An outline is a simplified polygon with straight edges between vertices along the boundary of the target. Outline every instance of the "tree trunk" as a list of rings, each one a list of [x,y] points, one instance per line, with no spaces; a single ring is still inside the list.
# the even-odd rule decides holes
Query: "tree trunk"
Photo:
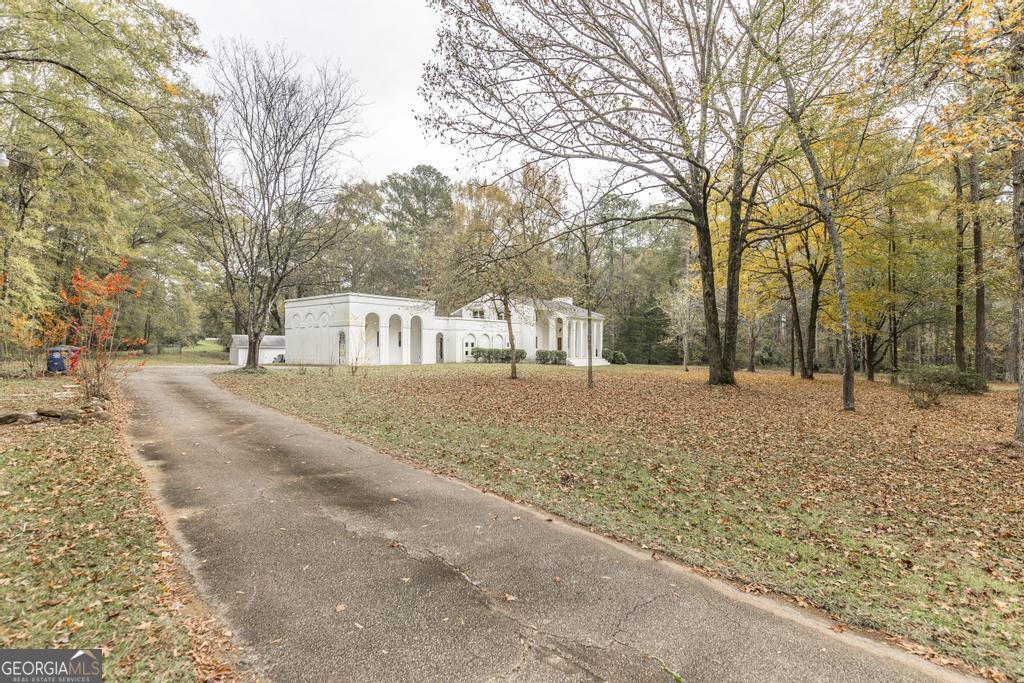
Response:
[[[1019,138],[1013,141],[1011,155],[1011,178],[1013,190],[1012,222],[1014,238],[1017,288],[1015,306],[1019,312],[1024,304],[1024,145]],[[1011,33],[1011,49],[1009,63],[1011,84],[1018,93],[1024,88],[1024,34],[1019,31]],[[1024,383],[1020,383],[1018,390],[1018,401],[1015,432],[1015,440],[1019,443],[1024,443]],[[1018,97],[1013,102],[1013,122],[1019,126],[1024,122],[1024,102]],[[1018,344],[1017,368],[1024,368],[1024,344]]]
[[[867,380],[873,382],[875,379],[875,357],[876,335],[872,334],[866,337],[865,344],[866,348],[864,361],[865,365],[865,371]]]
[[[736,365],[739,328],[739,296],[741,284],[740,278],[744,245],[742,210],[743,206],[745,136],[741,135],[736,139],[732,152],[732,189],[729,200],[729,227],[726,278],[726,290],[725,317],[723,333],[723,362],[731,378],[730,383],[734,383],[734,372]]]
[[[1013,301],[1013,311],[1007,347],[1005,381],[1009,383],[1017,383],[1019,380],[1019,369],[1018,356],[1020,355],[1021,309],[1018,301]]]
[[[954,155],[954,181],[956,208],[955,208],[957,241],[956,250],[955,277],[955,309],[954,332],[954,354],[956,367],[962,371],[966,369],[964,305],[964,236],[965,226],[963,206],[963,185],[959,158]]]
[[[592,313],[588,300],[587,311],[587,350],[588,354],[587,369],[587,388],[592,390],[594,385],[593,378],[593,336]]]
[[[817,321],[820,310],[820,294],[825,275],[824,271],[819,274],[812,272],[812,287],[809,305],[807,328],[807,346],[806,351],[803,355],[806,360],[800,376],[804,379],[814,380],[814,373],[817,369]]]
[[[968,158],[969,186],[969,194],[972,207],[973,255],[975,282],[975,369],[979,373],[987,377],[988,367],[986,340],[985,280],[982,225],[980,213],[980,176],[975,154],[972,152]]]
[[[899,371],[898,336],[897,316],[895,299],[896,279],[895,267],[896,245],[895,240],[891,235],[888,244],[888,291],[889,295],[888,316],[890,339],[891,362],[892,370],[890,374],[890,384],[897,384]],[[890,230],[894,230],[894,210],[890,205],[889,215]]]
[[[748,347],[747,370],[749,372],[756,372],[755,357],[755,350],[757,337],[755,333],[753,320],[751,321],[748,339]]]
[[[855,410],[852,340],[848,296],[846,287],[844,254],[842,244],[825,178],[809,139],[798,120],[793,120],[801,149],[811,169],[814,178],[821,217],[832,245],[835,288],[839,309],[844,359],[842,390],[843,410]],[[789,84],[786,89],[792,89]]]
[[[790,370],[789,372],[790,376],[795,376],[795,361],[796,351],[795,328],[794,321],[790,320],[789,328],[790,363]]]
[[[517,379],[516,341],[513,330],[511,305],[510,304],[510,296],[504,295],[501,299],[507,327],[507,331],[511,353],[510,362],[510,379]]]
[[[248,336],[248,340],[246,366],[247,369],[255,370],[259,369],[259,353],[264,333],[251,329]]]
[[[713,260],[713,247],[705,204],[691,202],[690,207],[694,217],[698,246],[698,258],[701,274],[703,310],[706,330],[706,350],[709,368],[708,383],[713,385],[736,384],[733,366],[723,354],[723,347],[717,306]]]
[[[587,357],[587,388],[592,390],[594,385],[593,378],[593,330],[592,319],[593,285],[592,280],[593,264],[588,231],[584,229],[582,244],[585,268],[584,277],[584,286],[586,299],[587,325],[586,335]]]
[[[791,347],[791,375],[795,375],[794,366],[794,355],[798,356],[801,379],[812,379],[814,375],[809,373],[804,350],[803,337],[793,275],[787,256],[786,269],[783,274],[788,289],[791,308],[791,323],[790,327]]]
[[[690,314],[691,264],[692,251],[691,244],[690,225],[686,222],[685,227],[686,234],[684,239],[685,247],[683,254],[683,277],[684,305],[682,327],[683,358],[684,372],[688,372],[689,368],[690,352],[691,325]]]
[[[9,266],[12,236],[4,235],[4,239],[2,257],[2,264],[0,264],[0,302],[6,302],[8,298],[10,279],[10,273]]]

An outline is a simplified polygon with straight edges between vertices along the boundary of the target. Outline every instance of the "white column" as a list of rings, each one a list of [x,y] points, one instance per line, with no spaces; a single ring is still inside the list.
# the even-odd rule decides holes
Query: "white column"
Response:
[[[408,323],[403,323],[401,330],[401,361],[403,365],[411,365],[411,321]]]
[[[574,347],[576,334],[574,321],[570,319],[566,318],[563,324],[567,330],[566,349],[568,359],[569,358],[573,358],[575,353]]]
[[[377,339],[379,340],[378,351],[379,365],[387,365],[389,361],[390,321],[380,320],[378,327]]]
[[[601,358],[603,349],[602,350],[603,330],[603,321],[600,321],[597,325],[597,333],[595,336],[595,358]]]
[[[422,364],[434,364],[437,362],[436,355],[437,348],[436,331],[429,331],[425,328],[420,328],[424,339],[421,343],[422,360]]]
[[[343,328],[347,336],[346,353],[346,358],[342,360],[344,364],[362,363],[364,359],[357,357],[359,350],[365,342],[365,324],[354,324]]]
[[[556,327],[555,318],[551,316],[548,323],[548,336],[547,349],[552,350],[556,348]]]
[[[578,334],[577,349],[577,358],[586,358],[586,320],[578,320],[577,323]]]

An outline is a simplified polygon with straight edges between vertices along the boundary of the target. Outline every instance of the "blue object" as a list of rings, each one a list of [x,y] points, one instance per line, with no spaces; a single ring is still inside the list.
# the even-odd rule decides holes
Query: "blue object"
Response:
[[[47,356],[47,372],[54,373],[63,373],[75,370],[76,361],[76,355],[79,351],[78,347],[69,345],[59,345],[45,349]]]
[[[66,369],[64,353],[62,349],[58,347],[47,349],[47,372],[61,373],[66,371]]]

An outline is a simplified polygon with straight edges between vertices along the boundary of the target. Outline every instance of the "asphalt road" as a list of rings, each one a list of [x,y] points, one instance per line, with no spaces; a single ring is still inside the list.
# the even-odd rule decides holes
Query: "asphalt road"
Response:
[[[751,595],[497,497],[402,464],[371,449],[241,399],[214,386],[207,377],[215,368],[150,367],[129,377],[129,392],[137,404],[129,434],[202,595],[223,617],[249,664],[264,678],[281,681],[404,680],[620,680],[747,681],[896,681],[963,680],[958,674],[853,632],[835,633],[827,620],[767,597]]]

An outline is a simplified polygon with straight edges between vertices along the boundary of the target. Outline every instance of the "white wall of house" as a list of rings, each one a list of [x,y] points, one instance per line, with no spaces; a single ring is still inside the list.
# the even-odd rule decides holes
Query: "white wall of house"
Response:
[[[509,345],[508,324],[494,304],[484,298],[466,305],[449,316],[437,316],[434,301],[355,293],[344,293],[287,300],[285,304],[285,335],[288,363],[295,364],[337,365],[387,365],[432,364],[440,362],[472,362],[473,347],[505,347]],[[524,349],[529,359],[534,358],[537,348],[556,349],[555,320],[561,318],[558,330],[585,329],[585,322],[568,304],[564,313],[541,311],[531,303],[514,307],[512,322],[517,348]],[[570,345],[570,338],[565,336],[563,348],[569,353],[570,363],[581,358],[586,363],[585,345]],[[601,362],[598,324],[603,324],[603,318],[595,313],[595,358]],[[542,336],[538,323],[545,328]]]
[[[259,353],[259,361],[260,365],[270,364],[286,353],[286,341],[283,336],[264,336]],[[244,335],[232,335],[231,344],[229,348],[229,363],[238,366],[245,366],[248,356],[248,337]]]

